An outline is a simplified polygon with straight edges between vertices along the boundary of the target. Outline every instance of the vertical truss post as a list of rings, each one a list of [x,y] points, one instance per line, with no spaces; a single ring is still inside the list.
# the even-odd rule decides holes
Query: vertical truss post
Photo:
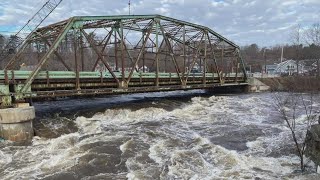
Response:
[[[78,39],[77,34],[78,36],[78,30],[74,29],[73,31],[74,35],[74,55],[75,65],[76,81],[76,90],[79,90],[80,88],[79,70],[78,63],[78,54],[77,56],[78,50]]]
[[[122,82],[121,82],[123,86],[127,87],[125,80],[125,67],[124,52],[124,37],[123,24],[121,20],[120,21],[119,23],[120,27],[120,31],[119,35],[120,33],[121,43],[121,70],[122,78]],[[135,69],[135,67],[132,68]]]
[[[82,71],[85,71],[84,54],[84,50],[83,37],[82,33],[80,33],[80,51],[81,63],[81,67]]]
[[[160,19],[155,19],[156,31],[156,81],[155,83],[157,88],[159,85],[159,31]]]
[[[209,37],[207,31],[205,31],[204,34],[206,34],[204,41],[204,52],[203,67],[204,67],[203,70],[203,83],[205,86],[206,82],[206,78],[207,64],[207,37],[209,40]]]
[[[186,32],[185,25],[183,25],[183,70],[184,68],[183,73],[183,80],[185,84],[183,85],[186,85],[186,79],[185,75],[186,71]]]
[[[143,58],[143,73],[145,73],[145,51],[143,51],[142,60]],[[144,30],[142,33],[142,44],[144,44],[145,34]]]
[[[168,72],[167,69],[167,54],[165,54],[164,65],[164,72],[167,73]]]
[[[114,40],[115,38],[114,42],[114,46],[116,47],[114,47],[115,53],[115,69],[117,72],[119,67],[118,66],[118,48],[117,33],[117,27],[113,27],[115,28],[114,33],[115,31]]]
[[[223,67],[222,77],[224,81],[226,79],[227,69],[227,64],[224,60],[224,46],[221,50],[221,64]]]
[[[163,46],[164,40],[165,39],[163,39],[160,44],[159,46],[158,44],[158,48],[159,54],[160,54],[162,46]],[[156,58],[154,58],[154,59],[151,66],[153,67],[156,62]],[[161,70],[159,66],[159,68],[159,73]],[[153,44],[156,46],[156,43]],[[159,60],[160,62],[160,57]],[[158,35],[159,35],[159,34],[158,33]],[[159,42],[158,43],[159,45]],[[157,53],[156,52],[156,54],[157,54]]]
[[[236,64],[236,69],[235,82],[239,81],[238,80],[238,76],[239,66],[239,57],[235,58],[237,59]]]

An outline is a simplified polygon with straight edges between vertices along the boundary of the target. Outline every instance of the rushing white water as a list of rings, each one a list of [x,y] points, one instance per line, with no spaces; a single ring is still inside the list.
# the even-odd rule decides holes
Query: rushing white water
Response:
[[[249,95],[194,97],[189,101],[176,104],[177,100],[157,100],[141,103],[138,107],[130,108],[124,105],[116,108],[109,108],[88,118],[83,116],[76,117],[74,122],[78,128],[76,132],[62,135],[56,138],[35,137],[30,146],[16,146],[7,141],[0,145],[0,179],[260,179],[313,179],[320,178],[317,174],[310,173],[304,174],[294,173],[299,167],[299,158],[295,155],[290,133],[284,122],[279,117],[272,101],[272,94],[251,94]],[[297,128],[303,132],[305,116],[301,115],[298,119]],[[162,107],[162,103],[174,106],[171,110]],[[311,170],[314,164],[309,163]]]

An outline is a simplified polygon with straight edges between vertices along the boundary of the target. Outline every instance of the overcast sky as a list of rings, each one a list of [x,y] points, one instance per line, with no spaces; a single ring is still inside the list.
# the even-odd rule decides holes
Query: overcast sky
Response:
[[[240,45],[246,45],[256,43],[260,46],[267,46],[290,43],[289,35],[295,25],[300,24],[303,28],[314,23],[320,22],[320,0],[131,0],[131,12],[136,15],[145,14],[159,14],[179,19],[206,26],[214,30],[229,39]],[[66,19],[72,16],[89,15],[115,15],[128,14],[128,0],[63,0],[59,7],[52,13],[44,24],[52,23],[58,21]],[[16,31],[17,28],[22,26],[36,11],[40,9],[47,0],[0,0],[0,33]]]

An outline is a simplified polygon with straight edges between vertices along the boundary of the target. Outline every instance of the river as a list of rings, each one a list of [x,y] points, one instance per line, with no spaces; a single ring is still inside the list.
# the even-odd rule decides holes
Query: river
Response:
[[[37,111],[37,119],[33,122],[37,134],[30,144],[19,144],[6,141],[0,143],[0,179],[82,179],[86,180],[97,179],[254,179],[320,179],[320,175],[313,173],[314,167],[312,162],[308,162],[308,172],[302,174],[298,172],[299,166],[299,159],[296,155],[290,132],[274,105],[274,93],[223,95],[215,95],[199,90],[189,92],[183,91],[160,93],[141,94],[82,99],[69,99],[47,102],[36,102],[34,105]],[[305,116],[301,112],[297,118],[297,130],[303,133]],[[316,97],[314,105],[315,109],[319,109],[320,97]]]

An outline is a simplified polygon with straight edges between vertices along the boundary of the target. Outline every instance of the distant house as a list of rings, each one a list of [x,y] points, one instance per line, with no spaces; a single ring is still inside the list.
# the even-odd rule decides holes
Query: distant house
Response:
[[[268,65],[267,64],[266,68],[268,74],[279,75],[292,75],[297,73],[297,64],[295,60],[287,60],[283,62],[278,64]],[[299,74],[305,73],[306,71],[305,66],[301,63],[299,63]]]
[[[318,69],[317,65],[318,67],[318,62],[317,61],[315,62],[311,65],[310,70],[309,69],[310,74],[314,75],[317,74]]]
[[[274,71],[278,74],[281,74],[292,75],[297,73],[297,64],[295,60],[289,60],[282,62],[277,65],[277,69]],[[299,74],[305,73],[305,66],[301,63],[299,63],[298,66]]]
[[[266,65],[266,70],[267,74],[277,74],[275,72],[277,68],[277,64],[272,64],[274,65]]]

